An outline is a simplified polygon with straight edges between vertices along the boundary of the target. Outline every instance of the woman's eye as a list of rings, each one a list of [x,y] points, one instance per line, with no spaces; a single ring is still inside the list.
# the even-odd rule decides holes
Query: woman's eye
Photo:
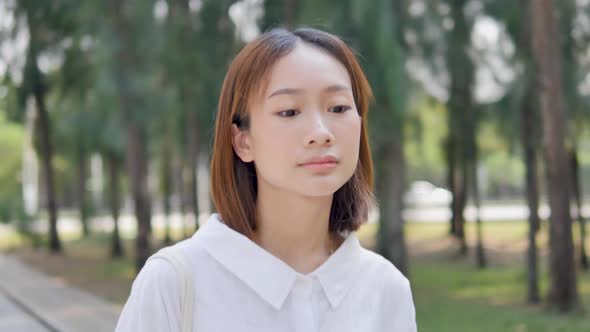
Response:
[[[332,107],[330,110],[336,113],[343,113],[351,108],[348,106],[343,105],[339,105],[339,106]]]
[[[287,110],[276,113],[279,114],[281,116],[286,117],[290,117],[294,116],[299,113],[297,110]]]

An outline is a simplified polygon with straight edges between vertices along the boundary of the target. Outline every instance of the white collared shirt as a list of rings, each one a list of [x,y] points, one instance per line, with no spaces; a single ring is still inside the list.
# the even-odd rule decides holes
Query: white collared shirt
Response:
[[[297,332],[331,331],[336,332],[416,332],[415,311],[409,282],[392,264],[381,256],[363,248],[354,232],[349,234],[343,243],[324,263],[311,273],[303,275],[243,235],[226,226],[217,214],[213,214],[204,226],[190,238],[175,244],[189,256],[194,275],[195,302],[194,309],[194,332],[235,332],[239,331],[274,332],[290,331]],[[180,301],[178,280],[175,269],[166,260],[151,260],[142,269],[133,283],[131,292],[118,321],[116,332],[139,331],[180,331]]]

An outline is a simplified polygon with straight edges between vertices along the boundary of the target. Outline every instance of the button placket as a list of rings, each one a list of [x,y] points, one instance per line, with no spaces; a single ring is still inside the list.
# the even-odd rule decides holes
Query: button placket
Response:
[[[296,332],[304,332],[315,331],[316,327],[314,323],[312,299],[313,291],[313,284],[311,279],[306,277],[298,277],[293,292],[295,302],[296,314],[295,312],[296,326]]]

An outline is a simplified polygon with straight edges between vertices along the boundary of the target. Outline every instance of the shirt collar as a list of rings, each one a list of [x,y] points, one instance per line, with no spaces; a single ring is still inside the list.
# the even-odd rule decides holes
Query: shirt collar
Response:
[[[219,214],[214,213],[209,218],[207,222],[194,236],[202,239],[206,251],[216,260],[253,290],[263,299],[276,309],[280,310],[294,285],[298,272],[281,260],[259,246],[247,237],[225,225],[221,220]],[[355,233],[351,231],[339,248],[319,267],[306,277],[316,276],[320,283],[333,309],[339,305],[348,291],[354,283],[360,270],[360,257],[362,249]],[[273,276],[272,278],[261,278],[260,275]]]

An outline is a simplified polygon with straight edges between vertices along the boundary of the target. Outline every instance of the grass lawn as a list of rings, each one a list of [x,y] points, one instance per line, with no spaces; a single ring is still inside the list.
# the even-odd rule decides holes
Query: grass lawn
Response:
[[[474,228],[470,223],[466,230],[470,253],[466,258],[457,255],[458,245],[447,235],[447,224],[408,223],[406,233],[410,255],[410,273],[417,313],[419,332],[478,332],[551,332],[558,331],[577,332],[590,332],[590,314],[581,312],[565,315],[547,310],[544,305],[532,306],[525,305],[526,289],[526,272],[524,263],[527,226],[524,222],[485,223],[484,235],[489,268],[481,270],[476,268],[471,249],[474,239]],[[21,246],[23,242],[17,235],[0,234],[0,245],[17,257],[48,273],[64,279],[73,284],[122,305],[127,297],[134,272],[132,259],[108,260],[109,235],[105,234],[94,234],[91,238],[84,240],[75,235],[64,235],[65,256],[47,255],[44,250],[34,250]],[[547,238],[544,227],[538,238],[541,248],[540,253],[541,297],[547,292],[546,250]],[[578,277],[578,287],[582,303],[587,307],[590,303],[590,272],[579,272]],[[364,245],[370,247],[374,245],[375,225],[364,225],[358,234]],[[125,242],[126,253],[132,254],[133,241],[128,237]],[[161,239],[161,232],[156,229],[156,237]],[[575,231],[576,242],[578,237]]]
[[[410,254],[410,277],[414,294],[419,332],[470,332],[474,331],[505,332],[590,332],[590,313],[579,312],[564,315],[548,310],[543,303],[536,306],[526,305],[526,277],[525,256],[528,226],[525,222],[514,222],[485,223],[483,233],[489,267],[482,270],[476,268],[472,246],[475,242],[475,229],[473,224],[468,224],[466,233],[471,253],[466,257],[457,256],[459,246],[447,236],[448,224],[411,223],[406,226],[406,233]],[[547,236],[543,234],[545,227],[538,237],[540,252],[541,297],[544,298],[548,288],[547,255]],[[590,303],[590,271],[578,273],[578,288],[583,305],[587,307]],[[372,225],[366,225],[359,232],[359,236],[369,243],[377,228]],[[573,237],[579,239],[576,228]],[[586,246],[590,249],[590,241],[586,241]]]
[[[483,331],[495,332],[502,331],[521,332],[525,331],[536,332],[562,331],[573,332],[590,331],[590,316],[578,313],[565,316],[547,311],[543,306],[531,307],[523,305],[526,292],[525,275],[522,269],[515,267],[505,267],[480,271],[461,262],[450,263],[446,262],[433,263],[414,263],[412,273],[412,278],[419,330],[436,332]],[[588,304],[590,298],[590,278],[587,273],[578,285],[585,285],[583,297]],[[544,294],[547,282],[545,278],[542,289]]]

